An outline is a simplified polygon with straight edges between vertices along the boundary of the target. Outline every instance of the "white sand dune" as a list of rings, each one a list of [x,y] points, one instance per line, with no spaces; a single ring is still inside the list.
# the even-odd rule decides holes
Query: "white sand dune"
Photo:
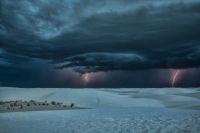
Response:
[[[76,89],[54,88],[31,88],[27,89],[17,88],[5,88],[1,87],[0,90],[0,100],[32,100],[30,99],[42,101],[46,100],[49,101],[55,100],[54,101],[62,102],[68,104],[72,102],[80,106],[93,108],[112,107],[168,107],[174,103],[184,105],[182,102],[187,103],[184,107],[188,107],[188,103],[191,106],[200,106],[200,99],[194,97],[188,96],[184,96],[190,94],[199,93],[200,90],[194,89],[172,88],[163,88],[159,89],[153,88],[141,89],[143,88],[129,89]]]
[[[55,100],[53,101],[63,102],[67,104],[72,102],[78,105],[78,106],[94,108],[109,107],[161,107],[165,107],[158,100],[142,98],[134,99],[130,97],[119,95],[115,93],[103,91],[103,89],[68,89],[58,88],[60,89],[52,88],[37,88],[31,89],[7,88],[6,92],[5,89],[0,89],[0,100],[20,100],[18,99],[25,100],[31,100],[31,99],[44,101],[45,100],[50,101]]]
[[[104,108],[100,109],[78,110],[59,111],[33,112],[26,112],[10,113],[0,114],[0,125],[1,133],[199,133],[200,129],[200,114],[198,111],[178,110],[174,109],[156,108]]]
[[[35,88],[31,89],[13,88],[2,88],[0,90],[0,100],[38,100],[57,101],[67,103],[73,102],[79,106],[92,108],[93,109],[77,110],[53,111],[23,112],[7,113],[0,113],[0,133],[34,133],[38,132],[43,133],[141,133],[145,132],[152,133],[194,133],[199,133],[200,129],[200,100],[197,96],[200,91],[198,88],[190,88],[186,89],[178,88],[152,88],[144,89],[140,88],[136,89],[75,89],[53,88]]]

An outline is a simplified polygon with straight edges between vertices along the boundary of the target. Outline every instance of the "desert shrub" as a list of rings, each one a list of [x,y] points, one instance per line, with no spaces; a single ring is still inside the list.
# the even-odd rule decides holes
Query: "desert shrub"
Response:
[[[17,101],[15,101],[13,105],[13,106],[17,106]]]
[[[74,107],[74,103],[73,102],[70,106],[72,109]]]
[[[13,107],[14,106],[12,102],[10,105],[10,107]]]
[[[52,105],[56,105],[56,102],[54,101],[51,102]]]
[[[30,100],[30,102],[34,103],[35,101],[34,100]]]

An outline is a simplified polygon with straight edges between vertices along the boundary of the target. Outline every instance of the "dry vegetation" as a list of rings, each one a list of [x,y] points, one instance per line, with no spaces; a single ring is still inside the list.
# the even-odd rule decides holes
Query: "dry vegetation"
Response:
[[[70,109],[79,108],[77,107],[76,107],[74,103],[69,104],[71,105],[66,105],[60,102],[54,102],[56,101],[48,102],[47,101],[41,102],[32,100],[28,101],[16,100],[18,101],[0,101],[0,112],[12,112],[29,111],[34,111],[51,110],[61,110]]]

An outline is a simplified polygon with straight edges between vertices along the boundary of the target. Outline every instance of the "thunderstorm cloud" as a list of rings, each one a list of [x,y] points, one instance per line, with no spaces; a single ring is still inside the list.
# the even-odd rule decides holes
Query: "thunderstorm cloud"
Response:
[[[80,73],[89,72],[120,70],[124,71],[139,70],[174,68],[189,68],[200,67],[200,0],[142,0],[54,0],[0,0],[0,72],[1,74],[0,79],[10,78],[8,75],[13,72],[23,72],[31,68],[32,64],[41,64],[38,66],[43,66],[44,61],[55,69],[72,68]],[[1,77],[4,75],[7,70],[6,76]],[[36,58],[40,61],[35,61]]]

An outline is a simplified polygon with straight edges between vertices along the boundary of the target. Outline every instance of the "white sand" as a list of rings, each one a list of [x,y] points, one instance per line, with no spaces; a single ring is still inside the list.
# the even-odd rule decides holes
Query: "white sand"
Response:
[[[0,113],[0,133],[34,133],[38,132],[43,133],[134,133],[139,133],[143,132],[156,133],[160,132],[165,133],[200,133],[200,110],[198,110],[200,105],[200,99],[189,94],[199,94],[200,89],[163,88],[159,89],[154,88],[144,89],[77,89],[52,89],[54,88],[40,89],[2,88],[0,88],[0,100],[30,100],[30,99],[43,101],[44,100],[52,101],[53,100],[66,103],[74,102],[83,107],[90,107],[94,109],[78,110],[52,111],[34,112]],[[168,108],[173,107],[175,108]]]

